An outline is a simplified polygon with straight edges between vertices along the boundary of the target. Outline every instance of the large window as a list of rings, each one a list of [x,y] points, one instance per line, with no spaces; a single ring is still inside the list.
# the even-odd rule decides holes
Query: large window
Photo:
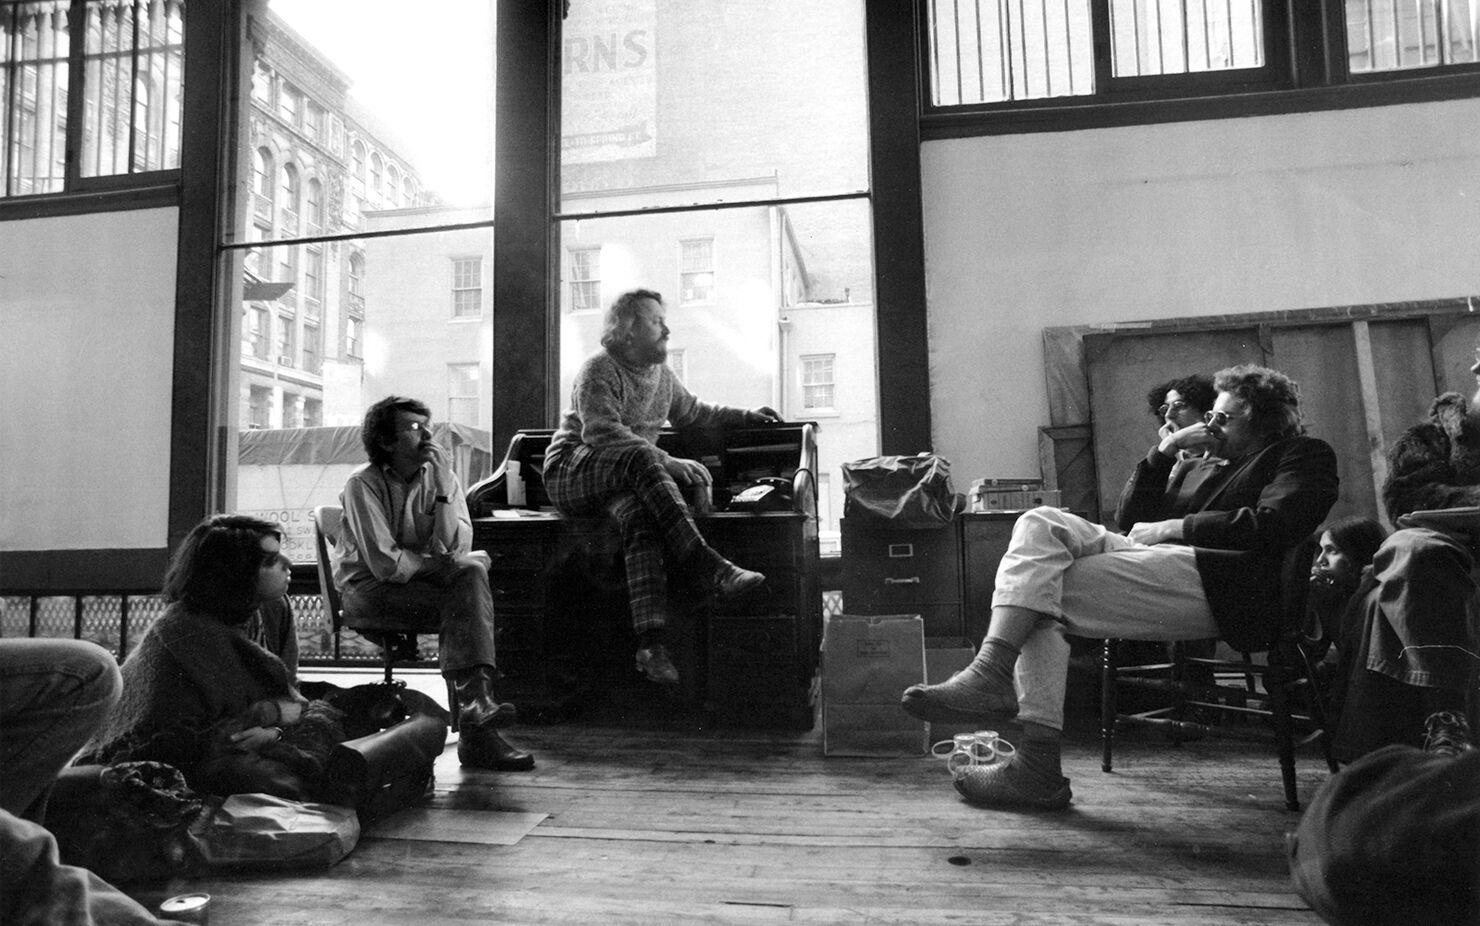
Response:
[[[823,411],[832,412],[836,407],[836,388],[834,368],[835,354],[803,355],[801,362],[803,406],[810,411]]]
[[[830,416],[819,450],[822,471],[879,452],[864,17],[863,0],[748,0],[728,3],[687,0],[609,0],[572,3],[563,24],[559,244],[567,265],[562,307],[597,307],[638,286],[662,293],[671,334],[668,363],[699,399],[731,405],[776,407],[788,420],[807,420],[810,412],[800,386],[802,355],[836,352],[840,368],[858,373],[846,386],[860,398],[844,415]],[[565,311],[560,314],[560,398],[567,397],[579,363],[600,348],[601,312]]]
[[[1346,0],[1340,3],[1316,3],[1305,0],[921,0],[926,68],[926,111],[980,110],[986,113],[1017,108],[1080,107],[1092,102],[1120,103],[1314,87],[1425,69],[1459,69],[1476,64],[1480,29],[1480,0]]]
[[[242,353],[227,390],[236,404],[238,461],[221,506],[282,521],[287,554],[299,563],[314,559],[309,514],[315,506],[336,503],[348,471],[365,460],[356,435],[367,405],[389,394],[411,396],[430,406],[443,441],[465,486],[489,474],[496,455],[489,434],[493,312],[483,279],[492,259],[492,0],[421,0],[414,16],[374,15],[362,0],[270,0],[245,5],[255,92],[237,97],[238,186],[251,189],[219,243],[224,268],[243,282]],[[304,435],[245,434],[250,429],[323,429]],[[255,252],[262,275],[248,271],[247,258]]]
[[[0,0],[0,140],[1,197],[42,194],[97,187],[101,178],[144,177],[179,167],[184,3],[180,0],[147,3],[119,0]]]

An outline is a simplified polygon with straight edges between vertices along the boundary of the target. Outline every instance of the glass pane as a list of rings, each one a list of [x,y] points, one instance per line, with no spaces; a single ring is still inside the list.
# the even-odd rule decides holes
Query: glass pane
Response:
[[[572,3],[563,26],[562,134],[562,212],[581,213],[643,205],[706,204],[859,191],[866,188],[868,147],[862,3],[854,0],[607,0]]]
[[[1090,0],[928,0],[929,32],[929,61],[933,105],[948,106],[1092,94],[1094,87]]]
[[[0,168],[4,168],[0,195],[8,196],[58,192],[63,190],[68,78],[67,61],[70,45],[65,1],[0,3],[0,119],[0,140]]]
[[[493,181],[493,0],[427,0],[414,8],[387,0],[271,0],[269,11],[259,23],[261,38],[250,47],[255,51],[246,144],[269,153],[277,170],[292,163],[306,186],[314,179],[322,184],[321,216],[301,216],[305,203],[263,225],[261,238],[268,239],[380,229],[430,228],[447,224],[491,221]],[[327,139],[321,126],[332,126]]]
[[[492,0],[429,0],[414,9],[380,0],[273,0],[269,12],[251,22],[256,60],[242,139],[237,227],[226,251],[239,280],[239,359],[233,372],[239,437],[234,508],[283,523],[288,554],[298,562],[314,560],[309,515],[317,505],[335,504],[349,472],[367,461],[358,430],[366,407],[389,393],[414,397],[431,408],[435,437],[449,449],[465,486],[489,475],[495,463],[489,430],[492,405],[492,230],[491,226]],[[310,240],[290,245],[275,243],[291,236]]]
[[[84,7],[85,24],[84,97],[81,176],[98,176],[177,168],[179,164],[180,122],[183,82],[183,21],[185,8],[182,0],[142,3],[131,0],[88,0]]]
[[[1162,75],[1262,67],[1264,63],[1262,9],[1261,0],[1111,0],[1111,24],[1113,47],[1113,71],[1116,76]]]
[[[670,329],[669,362],[679,361],[682,382],[700,399],[744,407],[771,405],[789,420],[817,420],[818,409],[809,406],[804,358],[827,354],[832,393],[819,434],[820,473],[839,472],[842,463],[878,453],[870,210],[865,200],[768,206],[566,221],[560,225],[562,251],[567,253],[600,247],[602,264],[601,303],[608,306],[621,292],[642,286],[662,293]],[[599,348],[604,312],[572,312],[570,280],[562,280],[560,398],[568,405],[577,368]],[[681,241],[713,240],[716,268],[712,303],[680,305]],[[842,512],[841,496],[829,510]],[[840,476],[830,482],[841,492]],[[837,531],[834,520],[822,529]]]
[[[1349,66],[1352,73],[1366,73],[1476,62],[1480,35],[1480,0],[1346,0],[1346,14]]]
[[[492,258],[492,230],[476,229],[314,244],[269,246],[231,252],[242,274],[238,421],[241,431],[236,508],[285,522],[290,530],[317,505],[334,504],[350,471],[365,461],[358,427],[367,405],[391,393],[418,398],[432,409],[436,437],[452,450],[459,476],[467,486],[491,473],[494,461],[488,425],[491,419],[492,314],[470,320],[453,316],[452,265],[471,251],[483,252],[476,261],[486,266]],[[314,272],[322,272],[320,299],[311,301],[303,291]],[[295,560],[312,560],[312,548],[303,543],[288,545]]]

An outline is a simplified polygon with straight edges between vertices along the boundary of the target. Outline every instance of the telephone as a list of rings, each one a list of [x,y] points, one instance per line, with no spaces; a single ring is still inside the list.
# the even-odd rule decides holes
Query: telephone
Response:
[[[788,510],[792,507],[793,499],[792,484],[790,480],[778,477],[765,477],[757,480],[734,496],[725,509],[731,511],[773,511]]]

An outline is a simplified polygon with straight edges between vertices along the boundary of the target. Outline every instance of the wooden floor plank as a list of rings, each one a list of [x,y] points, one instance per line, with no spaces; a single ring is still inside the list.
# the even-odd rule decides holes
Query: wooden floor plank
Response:
[[[956,796],[942,762],[931,758],[839,759],[822,757],[819,733],[621,729],[573,724],[514,728],[508,736],[539,756],[536,771],[510,775],[458,768],[453,748],[439,762],[432,806],[470,816],[501,810],[549,814],[514,847],[369,838],[334,869],[278,875],[221,873],[138,892],[143,900],[194,889],[213,894],[212,922],[246,926],[422,924],[835,924],[1010,923],[1028,926],[1290,924],[1320,923],[1291,890],[1283,854],[1283,835],[1299,818],[1285,811],[1273,750],[1210,740],[1175,748],[1153,736],[1129,737],[1117,746],[1117,772],[1102,774],[1095,737],[1073,733],[1064,753],[1076,800],[1066,813],[1015,813],[974,808]],[[1326,776],[1322,763],[1302,754],[1298,781],[1306,799]]]

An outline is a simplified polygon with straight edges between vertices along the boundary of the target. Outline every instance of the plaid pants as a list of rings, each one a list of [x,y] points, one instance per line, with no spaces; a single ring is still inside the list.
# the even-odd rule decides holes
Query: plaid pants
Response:
[[[692,520],[677,484],[664,468],[659,452],[651,445],[599,449],[581,443],[545,461],[545,488],[559,512],[571,516],[609,515],[617,522],[622,536],[629,602],[635,632],[661,629],[667,622],[667,576],[664,561],[665,549],[673,562],[697,569],[717,570],[725,561],[707,545]]]

